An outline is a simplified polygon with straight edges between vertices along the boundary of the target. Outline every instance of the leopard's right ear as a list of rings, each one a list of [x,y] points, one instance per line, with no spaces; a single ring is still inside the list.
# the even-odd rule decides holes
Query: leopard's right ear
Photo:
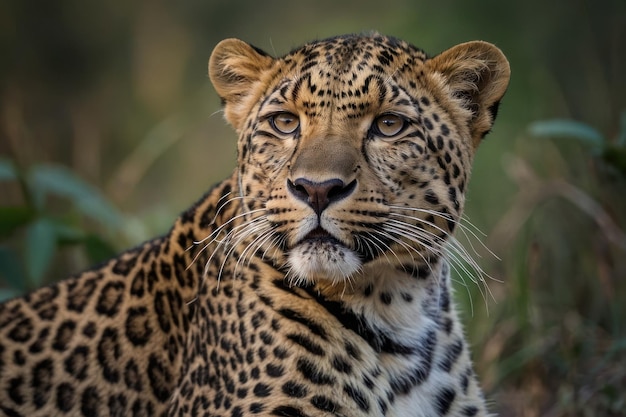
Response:
[[[473,41],[457,45],[447,50],[427,61],[426,65],[432,72],[431,79],[448,93],[447,99],[455,101],[457,106],[465,109],[467,113],[464,117],[470,129],[473,148],[476,149],[482,139],[490,130],[496,117],[499,103],[506,91],[508,86],[511,72],[509,62],[501,50],[494,45],[484,41]]]
[[[255,88],[265,72],[272,66],[274,59],[260,50],[239,39],[225,39],[215,47],[210,57],[208,67],[210,79],[222,101],[226,120],[239,132],[245,116],[249,112],[249,108],[255,97]]]

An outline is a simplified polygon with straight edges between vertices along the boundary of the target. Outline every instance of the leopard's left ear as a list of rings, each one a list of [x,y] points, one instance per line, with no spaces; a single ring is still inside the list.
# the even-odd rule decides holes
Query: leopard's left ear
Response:
[[[510,68],[509,63],[502,51],[492,44],[481,41],[474,41],[460,44],[449,49],[427,61],[427,65],[432,73],[444,84],[444,88],[454,100],[460,100],[461,104],[468,112],[467,116],[474,149],[478,146],[483,137],[490,131],[496,117],[500,101],[508,86],[510,75]]]
[[[235,129],[239,131],[245,115],[249,112],[251,103],[255,100],[255,93],[264,73],[272,66],[274,59],[259,49],[252,46],[245,42],[238,39],[231,38],[221,41],[212,52],[208,65],[209,77],[222,101],[226,119]]]

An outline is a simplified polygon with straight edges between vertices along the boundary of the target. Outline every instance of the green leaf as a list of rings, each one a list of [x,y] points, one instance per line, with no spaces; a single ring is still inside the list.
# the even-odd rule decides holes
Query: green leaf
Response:
[[[602,134],[592,127],[584,123],[571,120],[566,120],[554,119],[556,120],[539,121],[532,123],[529,128],[529,132],[534,136],[543,137],[554,137],[575,139],[597,151],[603,148],[605,144],[605,140]]]
[[[99,263],[114,257],[117,253],[113,246],[96,235],[91,234],[86,237],[84,241],[85,247],[89,260],[93,263]]]
[[[51,263],[56,247],[56,228],[53,222],[45,218],[41,218],[34,222],[27,228],[26,237],[25,259],[27,274],[30,279],[30,284],[34,287],[38,287],[42,285],[44,275]]]
[[[0,181],[4,181],[15,180],[18,176],[17,172],[14,165],[10,160],[2,158],[0,161]]]
[[[17,294],[26,291],[27,287],[23,271],[18,257],[13,250],[4,247],[0,247],[0,276],[9,286],[11,290],[15,290]]]
[[[21,206],[14,207],[0,206],[0,237],[6,237],[12,234],[17,229],[32,221],[35,216],[35,212],[32,208]]]
[[[33,187],[42,191],[70,199],[83,214],[111,228],[119,228],[122,223],[120,214],[102,195],[98,190],[81,179],[69,170],[61,166],[43,165],[34,166],[31,173]]]
[[[86,236],[84,231],[79,228],[65,223],[65,222],[58,220],[54,220],[53,222],[58,245],[70,245],[79,244],[83,242]]]

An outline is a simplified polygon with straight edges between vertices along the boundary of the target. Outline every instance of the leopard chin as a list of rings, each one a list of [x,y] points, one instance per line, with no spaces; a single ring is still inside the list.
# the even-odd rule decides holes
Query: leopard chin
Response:
[[[326,280],[334,284],[342,283],[348,280],[361,269],[362,263],[357,254],[334,239],[308,239],[295,246],[289,253],[287,264],[289,268],[288,279],[292,285],[300,286],[314,283],[320,280]]]

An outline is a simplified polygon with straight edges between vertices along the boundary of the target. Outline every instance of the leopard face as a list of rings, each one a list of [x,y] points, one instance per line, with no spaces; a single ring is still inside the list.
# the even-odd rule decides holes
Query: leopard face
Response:
[[[382,263],[423,275],[431,260],[442,255],[444,241],[454,230],[463,210],[465,191],[474,152],[481,139],[490,129],[508,82],[509,66],[502,53],[491,44],[475,42],[459,45],[433,58],[428,58],[424,52],[400,40],[374,35],[370,36],[344,36],[308,44],[276,60],[239,40],[227,40],[218,45],[209,64],[211,78],[225,105],[225,117],[240,134],[238,179],[247,222],[232,238],[239,243],[250,237],[247,253],[262,253],[284,267],[288,278],[296,284],[326,281],[333,283],[353,280],[358,273]]]

